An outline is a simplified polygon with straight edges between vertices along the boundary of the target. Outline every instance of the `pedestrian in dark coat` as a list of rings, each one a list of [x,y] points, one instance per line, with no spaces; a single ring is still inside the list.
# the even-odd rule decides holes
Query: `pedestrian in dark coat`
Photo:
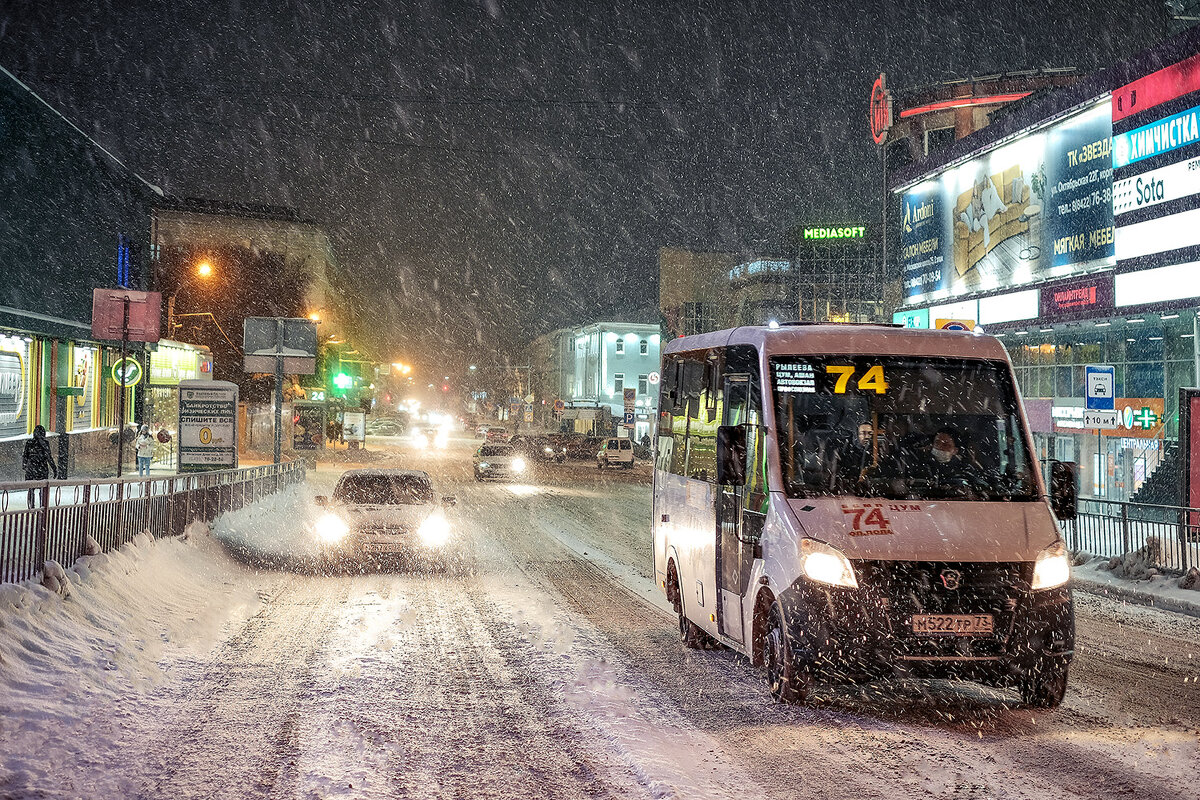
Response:
[[[46,480],[53,475],[57,475],[57,466],[53,459],[45,428],[38,424],[34,430],[32,438],[26,442],[23,452],[22,463],[25,479],[30,481],[35,480]],[[29,507],[33,507],[35,496],[34,489],[29,489]]]

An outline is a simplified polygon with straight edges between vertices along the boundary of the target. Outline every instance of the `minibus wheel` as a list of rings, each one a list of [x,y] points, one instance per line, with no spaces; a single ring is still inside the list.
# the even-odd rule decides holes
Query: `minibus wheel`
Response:
[[[1022,677],[1019,688],[1023,703],[1029,706],[1041,708],[1057,708],[1065,697],[1068,675],[1066,663],[1042,662]]]
[[[776,601],[770,608],[763,644],[762,662],[766,669],[766,676],[772,696],[780,703],[798,703],[806,701],[812,691],[813,681],[811,673],[796,661],[792,653],[781,605]]]
[[[681,610],[678,615],[680,638],[681,643],[688,649],[704,649],[708,638],[706,633],[698,626],[686,617]]]

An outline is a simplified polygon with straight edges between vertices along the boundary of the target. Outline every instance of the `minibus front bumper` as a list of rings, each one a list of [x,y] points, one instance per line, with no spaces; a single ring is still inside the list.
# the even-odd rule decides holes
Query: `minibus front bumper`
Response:
[[[965,678],[1009,686],[1048,661],[1068,662],[1074,652],[1074,613],[1071,593],[1068,585],[1034,592],[1029,589],[1033,563],[977,563],[870,561],[853,561],[859,588],[832,587],[800,579],[780,595],[795,660],[818,674],[852,679],[895,676]],[[972,617],[990,615],[992,632],[946,633],[915,632],[917,617],[939,619]]]

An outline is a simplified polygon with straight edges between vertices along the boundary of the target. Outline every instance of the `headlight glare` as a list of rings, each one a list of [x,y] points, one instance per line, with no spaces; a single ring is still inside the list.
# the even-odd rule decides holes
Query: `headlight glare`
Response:
[[[345,537],[349,530],[347,524],[338,515],[331,513],[324,513],[316,522],[314,527],[318,538],[323,542],[329,544],[334,544],[339,542]]]
[[[524,459],[520,457],[512,458],[511,467],[514,472],[522,472],[526,467],[526,463]]]
[[[435,514],[426,518],[419,527],[418,534],[422,544],[427,547],[436,547],[444,545],[448,540],[450,533],[450,525],[447,519],[439,514]]]
[[[1038,554],[1035,564],[1031,587],[1032,591],[1053,588],[1064,584],[1070,579],[1070,563],[1064,544],[1057,542]]]
[[[837,549],[818,541],[806,538],[801,540],[801,565],[804,575],[810,580],[828,585],[857,588],[857,582],[853,568],[846,556]]]

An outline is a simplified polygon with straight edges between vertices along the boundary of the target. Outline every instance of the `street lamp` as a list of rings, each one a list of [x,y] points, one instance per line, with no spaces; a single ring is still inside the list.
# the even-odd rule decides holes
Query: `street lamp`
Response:
[[[178,295],[196,278],[207,280],[213,276],[213,267],[210,261],[206,259],[196,265],[195,271],[176,286],[174,291],[168,298],[167,321],[167,338],[173,338],[175,329],[175,306]]]

